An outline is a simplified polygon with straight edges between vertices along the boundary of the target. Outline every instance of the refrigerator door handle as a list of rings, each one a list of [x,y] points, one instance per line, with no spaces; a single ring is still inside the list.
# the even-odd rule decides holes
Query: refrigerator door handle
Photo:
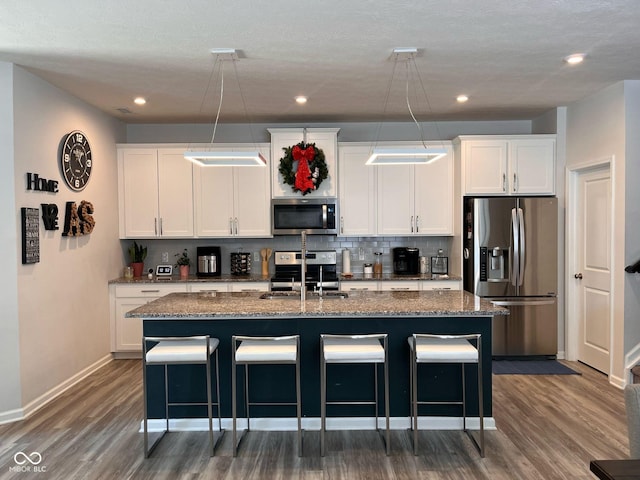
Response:
[[[556,300],[555,297],[547,299],[541,300],[492,300],[486,297],[485,299],[498,306],[506,306],[504,307],[513,306],[533,306],[550,305],[555,304]]]
[[[522,208],[518,208],[517,211],[518,215],[519,229],[519,242],[520,250],[519,261],[518,286],[522,286],[524,277],[525,261],[526,250],[525,245],[525,231],[523,211]]]
[[[511,223],[513,246],[513,253],[511,265],[511,283],[514,287],[519,285],[518,275],[520,270],[519,264],[520,258],[520,254],[519,223],[517,217],[517,213],[515,207],[511,211]]]

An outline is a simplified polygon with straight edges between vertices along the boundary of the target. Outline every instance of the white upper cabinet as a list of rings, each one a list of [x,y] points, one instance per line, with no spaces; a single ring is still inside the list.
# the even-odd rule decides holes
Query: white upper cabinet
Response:
[[[371,150],[370,146],[358,145],[339,145],[338,152],[339,192],[340,235],[349,236],[364,236],[376,234],[376,168],[365,164]]]
[[[134,148],[136,147],[118,149],[119,205],[119,228],[120,238],[189,237],[193,236],[194,230],[192,184],[192,163],[183,158],[183,149]]]
[[[271,135],[271,142],[272,198],[289,198],[302,197],[302,193],[293,191],[292,187],[284,182],[282,176],[279,171],[280,161],[284,154],[284,148],[296,145],[304,140],[308,143],[315,143],[316,147],[324,153],[328,171],[328,177],[322,181],[317,190],[307,194],[307,196],[318,197],[336,197],[338,192],[337,187],[336,169],[337,157],[337,134],[340,129],[334,128],[277,128],[268,130]]]
[[[270,194],[270,169],[268,163],[266,167],[206,167],[194,165],[194,197],[196,224],[196,237],[271,237]],[[236,146],[217,147],[227,150],[238,151],[256,150],[252,148]],[[269,159],[268,146],[261,144],[258,148],[266,159]]]
[[[528,135],[526,136],[464,136],[456,138],[456,144],[461,160],[463,171],[464,195],[555,195],[555,135]]]
[[[425,165],[395,165],[369,166],[364,165],[371,152],[371,144],[340,144],[339,152],[340,217],[340,235],[349,236],[380,235],[453,235],[454,166],[452,149],[448,141],[445,147],[449,152],[445,157]],[[398,145],[377,145],[383,149]],[[417,145],[401,144],[409,149]]]

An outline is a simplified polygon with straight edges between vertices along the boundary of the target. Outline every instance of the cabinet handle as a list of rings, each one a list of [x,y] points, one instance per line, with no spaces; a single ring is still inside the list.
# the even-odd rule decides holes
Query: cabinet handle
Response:
[[[416,233],[419,233],[419,216],[416,216],[416,223],[415,221],[416,229]]]
[[[506,173],[503,173],[502,177],[503,183],[502,181],[503,185],[502,188],[503,192],[506,192]]]
[[[246,289],[241,289],[241,292],[259,292],[259,289],[255,288],[252,289],[248,288]]]
[[[161,216],[159,220],[160,230],[160,236],[164,235],[163,234],[163,220]]]
[[[340,233],[343,234],[344,232],[344,219],[342,215],[340,218]]]
[[[354,287],[350,287],[350,290],[353,291],[367,291],[368,289],[368,287],[358,288]]]
[[[233,221],[232,217],[229,217],[229,231],[230,235],[233,235]]]
[[[411,216],[410,221],[411,233],[415,232],[414,231],[413,216]]]
[[[156,290],[141,290],[141,293],[158,293],[161,291],[158,289],[154,289]]]
[[[212,289],[202,289],[197,291],[200,293],[217,293],[221,291],[222,290]]]
[[[235,230],[234,234],[237,235],[238,235],[238,219],[239,218],[235,217],[234,222],[234,230]]]
[[[391,289],[389,290],[394,291],[409,290],[409,287],[391,287]]]
[[[154,235],[158,236],[158,221],[157,217],[155,218],[154,219]]]
[[[513,175],[513,191],[516,192],[517,190],[517,176],[515,172]]]

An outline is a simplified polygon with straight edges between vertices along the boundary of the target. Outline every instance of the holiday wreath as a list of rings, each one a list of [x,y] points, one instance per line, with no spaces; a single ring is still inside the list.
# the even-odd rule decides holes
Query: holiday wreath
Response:
[[[320,149],[316,148],[315,143],[309,143],[302,142],[290,147],[284,147],[284,155],[280,160],[279,171],[283,178],[284,182],[292,187],[293,191],[298,191],[305,195],[317,189],[324,179],[328,178],[328,168],[326,164],[324,152]]]

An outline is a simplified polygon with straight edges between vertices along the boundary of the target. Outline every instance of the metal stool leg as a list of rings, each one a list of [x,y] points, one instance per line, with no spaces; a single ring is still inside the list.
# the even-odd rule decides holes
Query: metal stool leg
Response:
[[[299,337],[297,340],[296,370],[296,391],[297,423],[298,433],[297,431],[298,439],[298,456],[301,457],[303,456],[303,445],[302,426],[302,422],[301,418],[302,416],[301,393],[300,362],[300,358]]]
[[[324,457],[325,455],[325,443],[326,421],[326,362],[324,356],[324,341],[321,337],[320,359],[321,371],[321,430],[320,434],[321,440],[321,456]]]
[[[384,371],[385,395],[385,405],[386,427],[386,454],[390,456],[390,416],[389,393],[389,373],[388,360],[387,339],[385,336],[384,343],[385,354]]]
[[[235,340],[234,340],[232,360],[232,427],[233,457],[237,457],[237,387],[236,383],[237,379],[237,372],[235,356]]]

